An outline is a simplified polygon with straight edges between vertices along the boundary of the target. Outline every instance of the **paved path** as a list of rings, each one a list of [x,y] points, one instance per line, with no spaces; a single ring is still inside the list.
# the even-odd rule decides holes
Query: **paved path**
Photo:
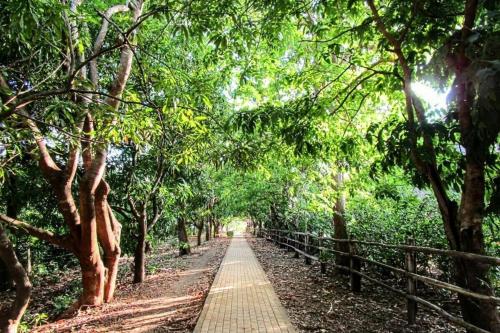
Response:
[[[195,333],[218,332],[295,332],[286,313],[252,250],[244,238],[234,237],[229,247],[213,283],[194,331]]]

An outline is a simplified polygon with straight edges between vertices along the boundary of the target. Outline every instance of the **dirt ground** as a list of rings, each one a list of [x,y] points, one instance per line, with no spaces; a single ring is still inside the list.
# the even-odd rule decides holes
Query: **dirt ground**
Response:
[[[278,247],[272,243],[263,239],[247,238],[250,244],[288,313],[292,322],[299,332],[357,332],[361,333],[374,332],[437,332],[442,333],[463,332],[465,331],[453,326],[440,317],[419,307],[417,318],[417,325],[409,326],[406,321],[406,304],[404,300],[395,296],[390,292],[363,281],[363,290],[359,293],[352,293],[349,288],[348,277],[336,275],[330,271],[322,276],[318,262],[310,266],[304,264],[304,258],[294,259],[292,253]]]
[[[81,311],[74,317],[53,322],[34,329],[33,332],[191,332],[194,327],[211,284],[224,255],[229,241],[223,238],[218,238],[193,249],[193,255],[181,257],[160,252],[154,253],[149,262],[157,268],[154,274],[150,274],[142,284],[121,283],[118,287],[114,301],[99,308],[92,308]]]

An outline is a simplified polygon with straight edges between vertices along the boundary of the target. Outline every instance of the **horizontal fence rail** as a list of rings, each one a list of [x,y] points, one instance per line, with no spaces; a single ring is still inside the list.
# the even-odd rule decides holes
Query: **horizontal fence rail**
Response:
[[[472,299],[491,302],[497,306],[500,305],[500,298],[495,296],[482,294],[427,276],[422,275],[417,273],[417,253],[432,255],[440,255],[455,259],[457,258],[482,262],[495,267],[500,265],[500,258],[470,253],[419,246],[415,245],[411,239],[407,245],[400,245],[350,239],[340,239],[325,237],[303,232],[295,232],[287,230],[263,229],[259,231],[259,236],[271,241],[294,252],[296,258],[303,256],[306,264],[310,264],[314,261],[318,261],[321,266],[321,272],[326,274],[326,266],[330,265],[335,268],[349,273],[350,279],[350,287],[352,291],[361,291],[361,278],[366,279],[407,299],[407,309],[408,321],[411,325],[416,323],[417,304],[420,304],[434,311],[451,322],[465,328],[470,332],[487,333],[488,332],[448,312],[434,303],[417,296],[417,282],[440,289],[459,294]],[[404,268],[394,266],[367,258],[359,254],[358,248],[360,245],[405,251]],[[406,279],[406,291],[401,290],[382,281],[362,271],[362,263],[383,268]],[[338,264],[338,258],[347,258],[348,266]],[[347,252],[335,249],[335,244],[343,244]],[[335,260],[328,258],[327,254],[335,254]]]

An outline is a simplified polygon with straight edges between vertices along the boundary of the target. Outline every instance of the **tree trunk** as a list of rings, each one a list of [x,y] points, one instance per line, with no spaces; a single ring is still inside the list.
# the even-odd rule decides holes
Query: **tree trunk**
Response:
[[[186,229],[185,218],[181,217],[177,219],[177,228],[179,244],[179,255],[181,256],[191,254],[189,241]]]
[[[483,214],[484,208],[484,190],[485,186],[484,169],[484,163],[479,163],[468,157],[466,169],[464,185],[459,212],[460,234],[460,249],[461,251],[485,254],[485,247],[482,229]],[[465,320],[477,326],[492,332],[500,332],[500,321],[496,305],[495,303],[487,301],[480,301],[460,295],[459,296],[463,316]],[[458,284],[467,289],[486,295],[493,295],[489,275],[490,266],[479,262],[468,260],[457,260],[455,261]]]
[[[214,236],[212,237],[217,238],[219,236],[220,230],[220,222],[216,220],[214,220],[214,226],[213,228]]]
[[[456,74],[455,87],[458,121],[460,129],[461,144],[465,149],[465,158],[466,162],[463,188],[458,215],[457,229],[459,233],[459,243],[461,251],[485,254],[485,247],[482,229],[485,205],[485,167],[488,151],[498,136],[498,131],[489,140],[488,135],[484,135],[481,122],[474,119],[473,114],[479,111],[474,109],[474,100],[477,94],[467,73],[472,62],[469,58],[466,50],[475,22],[479,4],[478,0],[467,0],[465,3],[464,20],[461,33],[461,40],[456,52],[454,69]],[[477,326],[495,333],[500,332],[500,320],[496,305],[492,302],[474,300],[461,296],[460,301],[464,319]],[[456,261],[457,280],[462,287],[483,294],[494,295],[489,274],[490,266],[476,261],[462,261]]]
[[[202,221],[201,223],[197,224],[196,223],[197,231],[197,246],[199,246],[201,245],[201,241],[203,230],[204,222]]]
[[[207,222],[205,224],[205,241],[209,241],[210,239],[211,234],[211,230],[210,226],[211,226],[210,220],[210,216],[207,220]]]
[[[103,250],[103,262],[105,269],[105,280],[103,301],[107,303],[112,300],[116,286],[116,281],[121,250],[119,244],[121,226],[116,219],[107,201],[107,197],[109,193],[110,189],[109,185],[103,180],[101,180],[96,191],[95,205],[97,229],[98,240]]]
[[[5,181],[5,187],[8,191],[6,199],[6,211],[8,216],[15,218],[17,218],[20,206],[19,204],[19,200],[17,197],[18,189],[17,182],[17,178],[16,174],[8,172]],[[8,270],[4,263],[0,259],[0,291],[3,289],[8,290],[9,288],[13,288],[15,284],[11,276],[9,275]]]
[[[84,180],[80,186],[79,190],[80,194],[80,201],[81,237],[81,242],[78,251],[78,256],[82,273],[82,280],[83,288],[80,300],[80,305],[88,305],[92,306],[101,305],[104,299],[104,294],[105,276],[104,265],[101,259],[99,250],[97,234],[97,221],[95,205],[95,195],[91,185],[89,186],[88,181]]]
[[[104,272],[104,265],[98,256],[92,251],[89,252],[89,257],[83,256],[79,257],[82,276],[82,284],[83,290],[79,301],[79,305],[86,306],[84,305],[95,306],[103,304],[105,279]]]
[[[11,276],[15,283],[16,287],[16,297],[9,314],[0,321],[0,329],[6,333],[13,333],[17,332],[17,328],[26,309],[31,295],[31,284],[28,276],[22,265],[17,258],[13,247],[0,224],[0,258],[5,264],[10,276]]]
[[[0,260],[0,292],[3,291],[7,290],[13,286],[13,283],[11,277],[9,276],[7,268],[3,262],[3,261]]]
[[[343,190],[344,180],[345,174],[339,171],[335,177],[335,189],[337,192],[336,204],[335,202],[333,221],[334,238],[341,239],[347,239],[348,237],[346,222],[344,217],[345,211],[345,194]],[[349,258],[345,256],[336,255],[335,261],[337,265],[349,266]],[[345,252],[349,252],[349,247],[348,243],[342,242],[335,242],[335,250]]]
[[[146,217],[143,215],[138,223],[138,234],[136,247],[134,257],[134,276],[133,283],[142,283],[145,278],[145,260],[146,240],[147,228],[146,221]]]
[[[31,248],[29,244],[27,246],[27,253],[25,269],[28,276],[31,275],[32,269],[32,263],[31,252]]]

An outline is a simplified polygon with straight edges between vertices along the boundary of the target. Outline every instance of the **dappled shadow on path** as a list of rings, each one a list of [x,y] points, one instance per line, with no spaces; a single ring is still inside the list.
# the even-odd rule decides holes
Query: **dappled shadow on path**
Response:
[[[57,327],[57,331],[64,332],[75,330],[75,323],[79,332],[91,331],[94,332],[149,332],[164,326],[169,326],[176,322],[186,320],[190,313],[193,307],[198,307],[202,301],[203,294],[198,295],[191,295],[179,297],[160,297],[148,300],[141,300],[130,303],[126,303],[118,302],[104,309],[101,314],[83,315],[77,322],[71,321]]]
[[[58,321],[37,329],[36,332],[169,332],[190,332],[194,326],[216,271],[224,254],[227,241],[223,240],[216,240],[207,245],[197,249],[192,256],[171,258],[163,263],[159,273],[148,276],[142,284],[132,284],[128,283],[121,285],[117,293],[115,301],[98,308],[88,309],[81,312],[73,318]],[[183,262],[181,268],[175,269],[170,267],[178,267],[179,260]]]

